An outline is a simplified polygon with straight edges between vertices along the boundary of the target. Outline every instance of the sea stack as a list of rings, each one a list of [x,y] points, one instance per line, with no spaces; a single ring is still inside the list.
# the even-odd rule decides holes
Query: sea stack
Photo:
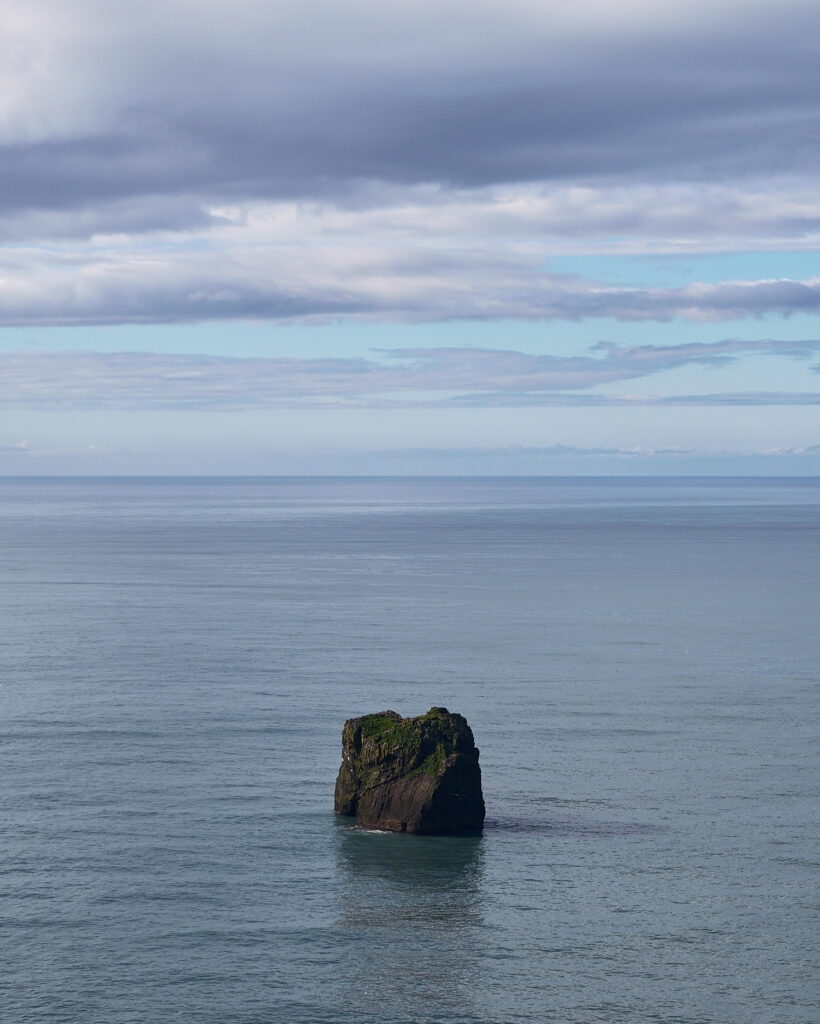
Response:
[[[485,815],[478,751],[467,719],[442,707],[433,707],[426,715],[404,719],[394,711],[385,711],[348,720],[342,729],[342,761],[335,789],[335,811],[339,814],[353,816],[360,827],[426,835],[474,834],[481,831]]]

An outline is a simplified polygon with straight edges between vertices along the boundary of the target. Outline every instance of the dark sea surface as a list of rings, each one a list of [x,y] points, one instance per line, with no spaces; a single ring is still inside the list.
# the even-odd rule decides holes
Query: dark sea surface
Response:
[[[5,479],[0,484],[0,1013],[3,1024],[271,1024],[475,1022],[813,1024],[817,1016],[817,693],[820,634],[820,481],[757,479]],[[342,723],[349,716],[390,708],[408,716],[441,704],[468,716],[480,748],[488,821],[483,838],[421,838],[361,832],[331,813]]]

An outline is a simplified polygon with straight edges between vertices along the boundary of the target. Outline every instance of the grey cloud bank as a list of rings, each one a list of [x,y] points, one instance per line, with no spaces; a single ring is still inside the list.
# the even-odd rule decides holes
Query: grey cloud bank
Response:
[[[813,180],[787,175],[725,183],[680,182],[668,181],[583,184],[545,182],[504,184],[468,189],[437,183],[408,186],[373,181],[359,182],[355,191],[311,201],[292,199],[219,201],[192,193],[128,198],[97,196],[72,207],[0,208],[0,233],[10,243],[84,239],[109,240],[124,235],[143,245],[191,234],[226,247],[242,242],[277,244],[330,244],[364,237],[380,245],[414,242],[471,244],[539,240],[553,249],[571,249],[573,239],[604,252],[675,252],[720,251],[729,247],[748,249],[812,248],[820,239],[820,202]]]
[[[0,228],[11,247],[0,266],[0,325],[42,325],[188,322],[253,318],[274,320],[508,318],[727,319],[818,310],[818,280],[755,280],[668,288],[630,288],[549,274],[549,253],[575,238],[626,251],[697,251],[747,247],[804,248],[820,245],[820,202],[817,198],[820,7],[807,2],[592,2],[579,6],[526,0],[397,4],[237,0],[200,6],[181,0],[119,5],[99,0],[12,0],[4,14],[7,58],[0,70]]]
[[[3,208],[70,208],[105,199],[196,194],[221,198],[324,197],[355,193],[361,181],[376,180],[406,185],[426,181],[467,188],[501,182],[642,177],[708,181],[759,173],[811,172],[816,154],[816,113],[820,99],[815,44],[820,28],[818,7],[806,2],[682,4],[588,3],[576,17],[556,4],[513,1],[504,5],[418,2],[405,5],[246,2],[195,7],[180,1],[134,7],[82,0],[70,7],[56,0],[12,5],[8,29],[14,57],[8,64],[0,182]]]

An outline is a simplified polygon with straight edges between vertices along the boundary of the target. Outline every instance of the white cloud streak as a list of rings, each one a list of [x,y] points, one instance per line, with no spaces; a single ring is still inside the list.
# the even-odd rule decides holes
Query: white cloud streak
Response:
[[[813,313],[820,310],[820,278],[705,282],[676,287],[631,287],[542,270],[543,252],[526,244],[464,249],[409,244],[387,247],[371,244],[213,247],[193,244],[139,249],[127,246],[85,247],[82,251],[26,248],[7,250],[0,261],[0,324],[5,326],[193,322],[240,319],[309,322],[336,320],[425,322],[458,318],[487,320],[503,318],[580,320],[589,317],[610,317],[626,321],[664,321],[674,318],[714,322],[773,314]]]
[[[403,460],[421,457],[460,461],[475,458],[501,458],[510,460],[540,458],[556,459],[581,457],[586,458],[613,457],[626,460],[654,459],[671,460],[698,458],[726,458],[799,457],[817,458],[820,454],[820,445],[740,450],[689,448],[680,446],[664,447],[640,446],[629,447],[607,446],[581,446],[561,444],[542,446],[512,445],[493,447],[430,448],[411,448],[391,450],[381,450],[371,453]]]

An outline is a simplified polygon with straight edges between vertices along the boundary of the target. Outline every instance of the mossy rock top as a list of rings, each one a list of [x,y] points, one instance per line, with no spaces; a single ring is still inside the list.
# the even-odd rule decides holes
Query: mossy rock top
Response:
[[[353,718],[345,723],[342,736],[342,760],[335,792],[335,811],[340,814],[355,816],[362,827],[423,834],[450,834],[475,833],[481,830],[484,814],[479,755],[471,730],[464,717],[443,707],[432,707],[425,715],[405,718],[390,710]]]

